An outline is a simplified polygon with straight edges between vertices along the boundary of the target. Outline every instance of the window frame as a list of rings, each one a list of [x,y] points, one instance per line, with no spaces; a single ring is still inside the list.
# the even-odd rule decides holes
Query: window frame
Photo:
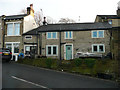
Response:
[[[7,35],[5,36],[21,36],[21,31],[20,33],[21,29],[20,27],[21,27],[20,23],[21,25],[21,21],[17,21],[19,22],[6,22],[7,26]],[[12,28],[13,30],[12,35],[8,35],[8,24],[12,24]],[[19,24],[19,35],[15,35],[15,24]]]
[[[48,39],[58,39],[57,36],[57,32],[47,32],[46,37]],[[53,38],[53,33],[56,33],[56,38]],[[52,34],[51,35],[51,38],[48,38],[48,33]]]
[[[33,35],[26,35],[25,37],[26,40],[31,40],[32,39],[32,36]],[[31,38],[27,38],[26,37],[31,37]]]
[[[91,32],[91,37],[94,38],[104,38],[104,30],[95,30]],[[103,33],[103,37],[99,37],[99,32],[102,31]],[[93,32],[97,32],[97,37],[95,37],[93,36]]]
[[[64,37],[65,39],[73,39],[73,31],[67,31],[65,32],[64,33]],[[66,38],[66,33],[68,33],[68,38]],[[71,32],[71,38],[70,37],[70,32]]]
[[[46,45],[46,56],[58,56],[58,45]],[[51,47],[51,54],[48,54],[48,47]],[[56,54],[53,54],[53,47],[56,47]]]
[[[103,44],[92,44],[92,52],[95,53],[95,52],[100,53],[105,53],[105,45]],[[101,51],[99,50],[101,45],[102,47],[103,45],[103,51]],[[94,51],[94,46],[97,46],[97,51]]]

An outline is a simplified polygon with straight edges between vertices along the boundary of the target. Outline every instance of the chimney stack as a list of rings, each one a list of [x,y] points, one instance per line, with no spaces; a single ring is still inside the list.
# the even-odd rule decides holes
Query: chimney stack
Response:
[[[43,25],[47,25],[46,18],[45,16],[44,18]]]
[[[34,13],[33,4],[30,4],[30,7],[27,7],[27,15],[30,15],[34,17]]]
[[[120,16],[120,2],[119,0],[118,5],[117,16]]]

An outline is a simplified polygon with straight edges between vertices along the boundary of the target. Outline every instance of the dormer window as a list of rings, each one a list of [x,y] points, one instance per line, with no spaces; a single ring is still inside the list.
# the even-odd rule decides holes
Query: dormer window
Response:
[[[111,24],[112,24],[112,20],[109,20],[108,23]]]

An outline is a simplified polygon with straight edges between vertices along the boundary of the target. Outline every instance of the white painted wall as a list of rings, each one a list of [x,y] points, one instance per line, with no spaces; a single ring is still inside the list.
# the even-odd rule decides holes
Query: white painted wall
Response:
[[[25,33],[33,29],[38,27],[33,16],[29,15],[24,17],[23,26],[24,24],[23,29],[23,33]]]

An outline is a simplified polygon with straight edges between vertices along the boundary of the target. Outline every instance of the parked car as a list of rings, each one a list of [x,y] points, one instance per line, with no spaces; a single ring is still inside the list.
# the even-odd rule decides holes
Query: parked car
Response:
[[[9,49],[5,48],[0,48],[0,57],[2,60],[2,61],[6,60],[4,61],[9,62],[10,61],[12,57],[12,53]]]
[[[86,53],[81,52],[77,52],[76,54],[76,58],[81,58],[90,57],[97,58],[101,58],[102,56],[102,54],[94,53],[90,53],[86,52]]]

